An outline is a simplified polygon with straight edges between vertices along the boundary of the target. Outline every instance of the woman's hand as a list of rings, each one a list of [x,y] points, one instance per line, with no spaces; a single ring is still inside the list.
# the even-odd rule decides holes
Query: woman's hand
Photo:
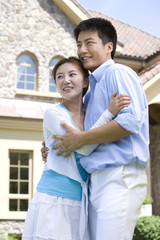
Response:
[[[129,96],[126,94],[121,94],[117,96],[116,97],[117,93],[118,92],[116,92],[112,94],[110,99],[110,103],[108,109],[114,116],[118,114],[117,113],[123,109],[123,108],[128,107],[128,106],[131,102]]]

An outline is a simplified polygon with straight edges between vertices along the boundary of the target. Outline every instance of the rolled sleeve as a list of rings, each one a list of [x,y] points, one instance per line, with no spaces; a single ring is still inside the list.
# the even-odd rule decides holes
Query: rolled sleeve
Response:
[[[143,123],[144,125],[145,119],[146,118],[147,118],[148,113],[148,109],[145,109],[145,110],[140,113],[142,114],[136,115],[135,115],[129,112],[122,112],[121,114],[117,115],[115,119],[114,120],[122,127],[128,131],[133,132],[131,133],[138,135],[140,133]]]
[[[114,120],[122,127],[128,131],[132,132],[133,133],[138,135],[140,131],[142,125],[140,120],[136,119],[132,114],[128,113],[123,113],[125,114],[121,114],[117,116]]]
[[[127,107],[121,110],[120,112],[114,119],[119,125],[128,131],[132,132],[132,133],[137,135],[140,133],[142,126],[144,123],[146,114],[148,113],[148,108],[145,95],[140,80],[133,70],[124,66],[120,66],[122,67],[115,69],[115,71],[112,71],[111,78],[112,78],[112,82],[110,92],[118,91],[117,92],[118,94],[122,93],[124,94],[125,93],[129,95],[131,102],[131,104]]]

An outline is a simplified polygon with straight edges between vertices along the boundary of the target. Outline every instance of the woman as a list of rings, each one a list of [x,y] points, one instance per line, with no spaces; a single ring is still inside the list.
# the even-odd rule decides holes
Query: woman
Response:
[[[52,240],[89,240],[89,235],[87,231],[87,191],[88,193],[87,178],[88,174],[82,167],[79,162],[81,154],[88,155],[96,148],[96,145],[85,146],[73,153],[67,158],[63,156],[57,156],[55,150],[52,150],[53,145],[57,143],[52,135],[59,134],[63,135],[66,131],[61,127],[61,123],[64,122],[77,129],[83,130],[83,125],[85,114],[83,110],[83,97],[87,91],[88,87],[88,71],[84,69],[79,59],[72,57],[61,59],[58,63],[57,63],[53,71],[52,76],[55,80],[56,86],[58,91],[62,97],[62,104],[54,104],[51,108],[46,110],[43,123],[43,129],[46,146],[49,148],[49,152],[42,176],[38,184],[36,192],[30,204],[26,219],[22,238],[23,240],[28,239],[43,240],[47,239]],[[128,106],[129,102],[128,96],[124,95],[115,97],[113,93],[110,103],[109,109],[105,111],[97,122],[93,127],[97,127],[111,120],[113,116],[117,114],[122,108]]]

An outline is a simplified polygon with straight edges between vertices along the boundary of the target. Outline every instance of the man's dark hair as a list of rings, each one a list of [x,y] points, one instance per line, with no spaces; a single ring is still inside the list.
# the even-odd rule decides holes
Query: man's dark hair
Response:
[[[100,18],[91,18],[86,20],[85,20],[81,22],[76,26],[74,30],[74,34],[76,41],[78,41],[78,37],[81,31],[83,31],[87,30],[97,32],[98,35],[101,40],[102,38],[102,42],[105,46],[106,43],[111,42],[113,43],[113,50],[111,53],[112,60],[114,57],[116,48],[117,40],[117,35],[116,30],[112,24],[111,22],[106,19]]]

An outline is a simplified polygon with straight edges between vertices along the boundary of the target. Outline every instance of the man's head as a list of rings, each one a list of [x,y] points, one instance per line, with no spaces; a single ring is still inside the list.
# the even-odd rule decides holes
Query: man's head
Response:
[[[79,23],[74,30],[74,34],[76,39],[78,50],[78,55],[80,55],[82,53],[82,49],[78,48],[83,44],[83,40],[85,44],[85,40],[90,39],[90,35],[92,35],[91,38],[92,38],[94,34],[95,36],[99,42],[97,44],[99,45],[95,46],[97,49],[98,52],[99,50],[97,47],[99,47],[101,43],[102,47],[105,48],[106,45],[109,46],[109,51],[105,49],[104,49],[107,55],[106,58],[107,61],[109,58],[113,58],[115,53],[117,41],[117,34],[115,29],[111,22],[105,19],[101,18],[92,18],[83,21]],[[88,51],[83,49],[83,52]],[[85,33],[85,38],[81,35],[84,35]],[[103,60],[101,64],[104,62]],[[83,66],[86,68],[88,68],[84,66],[86,65]],[[103,55],[102,58],[104,57]]]
[[[116,30],[112,24],[111,22],[106,19],[100,18],[92,18],[85,20],[79,23],[74,30],[74,35],[76,39],[76,41],[78,41],[78,37],[80,32],[83,31],[90,30],[88,31],[93,31],[97,32],[98,35],[104,45],[109,42],[112,42],[113,44],[113,50],[111,54],[112,60],[114,57],[116,48],[117,40],[117,35]]]

